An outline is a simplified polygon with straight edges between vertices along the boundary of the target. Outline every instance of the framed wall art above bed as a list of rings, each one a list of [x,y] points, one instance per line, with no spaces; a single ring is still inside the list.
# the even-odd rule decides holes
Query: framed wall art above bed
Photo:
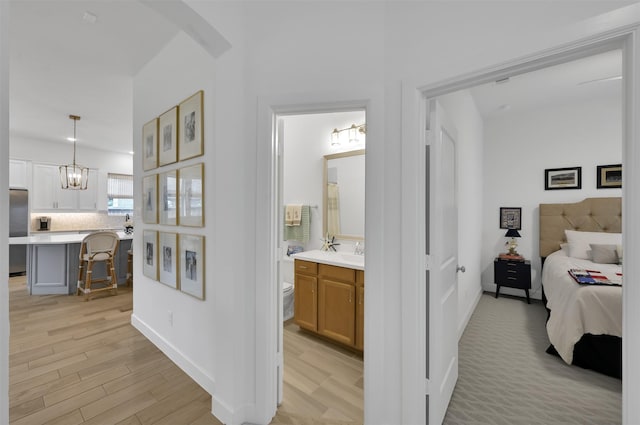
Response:
[[[597,189],[610,188],[622,188],[622,164],[614,164],[612,165],[603,165],[597,166]]]
[[[581,189],[581,167],[571,167],[567,168],[545,169],[545,190],[577,189]]]

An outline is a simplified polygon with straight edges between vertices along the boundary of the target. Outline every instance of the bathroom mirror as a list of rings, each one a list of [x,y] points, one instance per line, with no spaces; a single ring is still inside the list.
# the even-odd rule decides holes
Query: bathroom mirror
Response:
[[[323,197],[323,235],[329,234],[339,239],[364,240],[365,201],[365,149],[348,152],[325,155],[324,160]]]

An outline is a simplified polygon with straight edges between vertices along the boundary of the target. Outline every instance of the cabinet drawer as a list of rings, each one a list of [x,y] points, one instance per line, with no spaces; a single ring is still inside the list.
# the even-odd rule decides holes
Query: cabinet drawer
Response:
[[[317,270],[318,264],[314,262],[307,261],[295,259],[295,272],[298,273],[315,275],[317,274]]]
[[[318,275],[323,277],[335,279],[342,281],[354,283],[355,281],[355,270],[347,268],[329,265],[323,264],[319,264]]]

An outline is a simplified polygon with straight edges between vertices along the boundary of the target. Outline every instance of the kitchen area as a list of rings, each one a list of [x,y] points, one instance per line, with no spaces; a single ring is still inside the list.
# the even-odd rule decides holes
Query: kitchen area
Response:
[[[115,231],[121,240],[115,255],[115,267],[118,285],[126,284],[128,273],[128,255],[132,242],[132,233],[124,230],[132,230],[133,200],[133,180],[131,175],[121,173],[132,168],[131,155],[121,155],[84,149],[85,160],[90,152],[97,157],[114,157],[115,162],[103,162],[120,173],[114,173],[98,168],[89,168],[88,173],[87,189],[83,190],[63,189],[60,182],[59,165],[23,159],[10,159],[9,276],[26,275],[28,293],[32,295],[64,294],[75,295],[77,286],[80,248],[83,239],[89,233],[106,230]],[[97,278],[106,276],[105,264],[96,264],[93,274]]]

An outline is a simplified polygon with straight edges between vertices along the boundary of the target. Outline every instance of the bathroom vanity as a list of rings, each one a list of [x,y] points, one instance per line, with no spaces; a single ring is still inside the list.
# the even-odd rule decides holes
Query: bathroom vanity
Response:
[[[364,309],[364,256],[335,252],[316,251],[303,252],[293,255],[295,262],[295,284],[294,320],[301,328],[360,351],[363,351]]]

